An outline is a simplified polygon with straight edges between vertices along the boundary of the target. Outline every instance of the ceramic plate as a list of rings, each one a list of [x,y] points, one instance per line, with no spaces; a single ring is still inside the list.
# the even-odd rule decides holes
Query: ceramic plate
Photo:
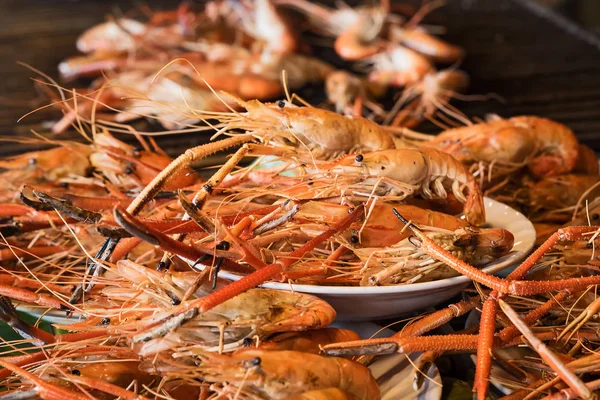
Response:
[[[263,287],[282,290],[291,290],[314,294],[329,302],[337,310],[337,320],[356,321],[362,321],[396,317],[402,314],[423,309],[440,303],[451,298],[469,285],[470,279],[464,276],[450,278],[429,282],[392,286],[360,287],[323,286],[272,282],[266,283]],[[504,204],[485,197],[484,201],[488,226],[508,229],[514,236],[514,245],[512,251],[507,255],[486,266],[483,270],[488,273],[495,273],[517,264],[528,254],[533,247],[536,237],[535,229],[530,221],[521,213]],[[231,280],[238,280],[241,276],[221,270],[219,277]]]

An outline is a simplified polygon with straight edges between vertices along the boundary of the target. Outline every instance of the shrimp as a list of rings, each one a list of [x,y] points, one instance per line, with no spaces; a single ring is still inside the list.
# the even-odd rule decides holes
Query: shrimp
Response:
[[[410,48],[420,53],[425,56],[429,57],[436,62],[447,63],[454,63],[460,61],[464,56],[464,50],[460,47],[449,44],[444,41],[429,34],[424,30],[420,28],[403,28],[397,25],[393,25],[390,29],[390,40]]]
[[[438,150],[424,148],[409,148],[386,150],[347,156],[337,161],[330,170],[335,173],[346,174],[362,174],[370,178],[365,179],[364,183],[379,187],[380,194],[389,193],[405,197],[414,193],[418,193],[425,198],[447,198],[447,188],[454,194],[459,201],[465,203],[464,210],[465,217],[471,224],[479,225],[485,222],[485,215],[482,192],[472,175],[458,160]],[[463,194],[466,187],[468,195]],[[380,183],[381,178],[385,179],[384,183]]]
[[[91,166],[88,158],[91,152],[91,147],[73,142],[56,147],[51,149],[32,152],[28,152],[12,157],[0,159],[0,171],[5,170],[0,176],[8,181],[18,183],[18,184],[52,182],[57,181],[68,176],[87,176]]]
[[[404,145],[402,141],[394,138],[383,128],[375,123],[361,117],[348,118],[333,112],[312,107],[298,107],[284,101],[280,101],[276,104],[265,104],[256,100],[246,101],[234,98],[237,103],[245,108],[248,112],[231,115],[218,114],[214,116],[227,125],[228,129],[242,129],[260,138],[262,142],[289,145],[297,148],[310,150],[314,158],[328,159],[352,152],[361,151],[371,151],[389,149]]]
[[[90,155],[90,161],[93,167],[97,169],[113,184],[123,187],[136,187],[141,184],[146,185],[165,167],[173,160],[166,155],[148,151],[136,151],[133,146],[128,145],[113,137],[107,130],[94,136],[95,151]],[[186,187],[194,184],[197,178],[193,170],[189,168],[184,168],[166,186],[167,190]]]
[[[534,184],[529,188],[524,189],[528,194],[528,201],[525,203],[536,210],[543,209],[560,209],[575,206],[584,194],[594,185],[600,182],[600,176],[588,175],[583,175],[567,174],[546,178]],[[585,195],[587,199],[592,200],[600,195],[600,188]]]
[[[279,13],[271,0],[256,0],[254,3],[254,10],[252,18],[242,18],[242,22],[248,33],[260,40],[267,42],[266,49],[269,52],[273,52],[279,54],[286,54],[293,53],[298,46],[298,41],[295,33],[290,26]]]
[[[220,355],[193,348],[193,357],[191,361],[197,362],[198,366],[179,366],[159,361],[153,365],[149,362],[144,362],[141,368],[149,371],[165,369],[171,373],[181,377],[201,377],[205,382],[212,383],[211,389],[218,392],[242,393],[248,399],[268,398],[273,399],[283,399],[298,395],[307,391],[331,388],[338,388],[354,396],[358,399],[371,400],[380,398],[378,385],[367,368],[356,362],[336,357],[325,357],[313,354],[291,351],[280,351],[248,350],[230,355]]]
[[[467,222],[463,219],[442,213],[406,204],[407,205],[376,202],[369,212],[366,220],[354,222],[350,227],[349,232],[342,235],[346,240],[351,241],[351,235],[357,235],[358,241],[362,247],[383,247],[395,244],[411,235],[402,229],[404,225],[396,218],[390,218],[394,207],[409,220],[422,226],[433,227],[451,231],[467,226]],[[350,207],[336,204],[314,201],[310,201],[302,205],[293,219],[303,224],[314,222],[330,224],[338,221],[348,214]]]
[[[575,167],[577,160],[579,143],[571,130],[562,124],[543,118],[532,116],[522,116],[508,119],[502,119],[444,131],[427,143],[448,152],[464,163],[471,164],[481,161],[489,163],[494,162],[518,167],[524,165],[537,177],[546,177],[558,175],[570,172]]]
[[[334,44],[334,48],[338,55],[342,58],[349,61],[354,61],[364,59],[377,53],[382,50],[382,45],[377,40],[383,28],[387,14],[387,10],[380,8],[372,8],[370,13],[360,13],[357,20],[340,34],[336,39]]]
[[[443,279],[458,275],[455,271],[442,263],[436,261],[419,249],[407,238],[387,248],[353,248],[354,253],[363,261],[363,267],[359,273],[361,280],[361,285],[375,285],[408,284]],[[514,242],[514,237],[511,232],[501,228],[485,229],[479,229],[471,227],[466,227],[451,231],[437,229],[425,234],[439,245],[458,258],[477,266],[482,266],[507,254],[512,249]]]
[[[349,27],[354,25],[366,16],[379,14],[384,7],[363,7],[351,8],[346,6],[336,9],[329,8],[317,3],[305,0],[276,0],[277,4],[291,7],[301,12],[307,16],[313,28],[318,32],[327,36],[337,37],[346,31]]]
[[[275,333],[299,331],[324,328],[334,321],[336,313],[331,306],[319,298],[303,293],[280,291],[269,289],[252,289],[227,301],[208,312],[188,317],[183,326],[169,331],[162,338],[155,331],[134,339],[136,352],[143,356],[160,353],[176,346],[181,349],[182,345],[217,350],[233,351],[242,346],[245,340],[254,337],[264,338]],[[173,301],[180,302],[192,288],[191,297],[201,297],[209,293],[208,282],[195,288],[193,282],[197,277],[197,273],[158,272],[128,260],[117,261],[117,274],[131,281],[137,289],[146,287],[145,294],[141,295],[131,288],[125,287],[108,287],[103,290],[103,294],[112,300],[126,302],[135,296],[136,301],[155,304],[165,310],[157,309],[157,313],[132,325],[123,325],[118,328],[125,331],[136,330],[169,311]],[[226,283],[218,282],[219,289],[225,287]],[[95,307],[92,303],[86,307]]]
[[[438,110],[461,121],[467,120],[462,114],[448,104],[450,99],[455,95],[465,90],[469,84],[469,78],[467,74],[459,70],[448,69],[434,73],[429,73],[424,76],[422,80],[406,87],[400,99],[394,106],[383,123],[385,124],[393,118],[392,126],[405,126],[410,128],[415,126],[425,118],[430,119],[434,118]],[[406,107],[397,113],[398,108],[406,106]]]
[[[127,96],[125,110],[117,114],[115,118],[116,122],[124,122],[144,116],[153,116],[167,129],[180,129],[200,120],[194,110],[209,110],[218,111],[227,109],[223,102],[215,98],[211,92],[188,82],[187,76],[177,73],[171,73],[155,79],[145,74],[138,75],[137,72],[121,74],[108,83],[115,88],[115,92],[120,92]]]
[[[107,53],[117,53],[135,50],[136,46],[136,41],[133,36],[138,36],[143,34],[145,30],[144,24],[135,20],[126,18],[123,18],[116,21],[110,21],[99,24],[85,31],[77,40],[76,45],[77,49],[83,53],[90,53],[94,52]]]
[[[364,59],[365,62],[370,65],[370,71],[368,74],[369,81],[383,85],[400,87],[416,83],[423,79],[425,75],[433,71],[434,68],[429,60],[417,52],[408,48],[398,45],[396,45],[385,51]]]

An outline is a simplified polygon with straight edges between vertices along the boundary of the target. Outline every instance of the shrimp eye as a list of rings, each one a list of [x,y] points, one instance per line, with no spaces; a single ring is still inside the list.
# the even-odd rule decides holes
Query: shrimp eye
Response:
[[[355,244],[359,242],[359,240],[358,236],[354,235],[353,234],[350,238],[350,242]]]
[[[364,156],[361,154],[360,154],[356,156],[355,159],[356,162],[362,162],[364,160]]]
[[[124,171],[125,173],[125,174],[129,175],[133,173],[134,171],[133,167],[129,166],[127,166]]]
[[[181,300],[177,299],[172,299],[172,301],[171,302],[173,306],[176,306],[181,304]]]
[[[594,213],[591,215],[591,219],[594,220],[598,220],[600,217],[600,215],[598,213]]]
[[[102,318],[101,323],[103,325],[109,325],[110,323],[110,318],[106,317],[104,318]]]
[[[243,346],[245,347],[249,347],[251,344],[251,339],[247,337],[245,338],[244,338],[243,342]]]
[[[260,365],[262,361],[260,357],[256,357],[250,360],[250,361],[253,366],[258,366]]]
[[[37,160],[36,158],[32,158],[30,159],[29,160],[29,164],[33,165],[37,164]]]
[[[223,250],[226,251],[230,249],[230,243],[226,241],[222,241],[214,247],[219,250]]]
[[[73,369],[71,372],[71,374],[78,376],[82,375],[81,374],[81,372],[77,369]]]
[[[278,107],[283,108],[285,107],[285,101],[281,100],[280,99],[277,103]]]
[[[586,246],[587,249],[592,249],[593,247],[593,243],[589,242],[591,243],[587,243]]]

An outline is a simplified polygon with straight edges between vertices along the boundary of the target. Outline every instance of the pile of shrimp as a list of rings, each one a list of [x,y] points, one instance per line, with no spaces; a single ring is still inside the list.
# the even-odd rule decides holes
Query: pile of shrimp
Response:
[[[283,94],[282,74],[288,89],[297,90],[307,85],[317,86],[323,84],[328,106],[345,115],[362,115],[378,122],[395,126],[414,127],[426,119],[442,124],[457,124],[469,120],[448,102],[464,91],[469,83],[468,75],[454,67],[464,58],[464,50],[428,33],[427,27],[419,25],[425,16],[443,4],[438,1],[428,1],[419,9],[408,10],[412,17],[396,14],[387,2],[372,6],[332,9],[304,0],[257,0],[249,1],[213,0],[198,7],[184,1],[176,10],[156,11],[143,7],[122,17],[114,17],[85,31],[77,40],[77,48],[82,54],[67,59],[58,66],[62,84],[46,79],[37,82],[40,88],[65,115],[52,129],[55,133],[64,131],[77,119],[91,120],[126,129],[127,124],[141,118],[157,122],[166,129],[177,132],[190,129],[201,120],[195,110],[225,111],[228,105],[213,96],[212,91],[223,90],[245,99],[273,100]],[[331,61],[345,68],[338,69],[318,58],[311,44],[325,39],[303,35],[298,27],[305,27],[310,33],[336,38],[332,45],[339,59]],[[64,90],[62,85],[77,86],[81,78],[93,79],[86,87]],[[378,103],[389,103],[395,97],[393,106]],[[446,67],[437,71],[435,64]]]
[[[579,378],[597,389],[598,344],[596,286],[581,290],[580,278],[592,280],[599,263],[594,240],[572,240],[563,235],[520,283],[551,287],[554,280],[568,279],[557,295],[516,296],[479,286],[474,296],[411,322],[387,342],[359,342],[357,333],[328,327],[335,319],[335,309],[319,298],[301,293],[255,288],[265,282],[337,286],[409,285],[465,274],[456,265],[469,264],[475,272],[512,251],[515,237],[509,230],[486,226],[485,194],[519,209],[536,224],[539,245],[563,226],[599,225],[600,203],[598,159],[592,150],[581,144],[566,125],[536,116],[496,117],[475,123],[447,103],[468,85],[468,76],[455,68],[465,51],[436,37],[418,24],[439,2],[427,2],[406,20],[387,3],[366,7],[330,9],[304,0],[215,1],[196,11],[186,2],[173,12],[146,12],[145,18],[116,18],[85,31],[76,45],[83,54],[65,61],[59,68],[63,79],[94,78],[89,88],[66,90],[51,78],[37,82],[64,114],[51,130],[58,133],[72,126],[82,135],[84,143],[57,141],[40,134],[36,140],[46,149],[0,159],[0,318],[24,338],[7,344],[0,357],[2,398],[78,399],[87,397],[241,399],[377,399],[381,390],[367,367],[372,356],[351,359],[337,356],[397,351],[426,351],[419,365],[430,363],[447,350],[475,351],[478,346],[474,328],[450,337],[419,337],[452,319],[496,300],[538,319],[538,338],[563,354],[567,367],[540,360],[498,360],[521,387],[562,389],[558,378],[542,383],[529,369],[560,373],[571,364]],[[172,158],[131,123],[142,116],[159,122],[169,134],[202,130],[216,132],[209,142]],[[300,11],[310,31],[334,40],[332,47],[341,59],[355,63],[343,71],[309,55],[311,46],[301,41],[288,10]],[[518,323],[499,314],[479,325],[499,348],[530,344],[540,355],[547,350],[520,337]],[[14,306],[39,314],[60,310],[67,318],[52,334],[22,320]],[[324,82],[329,104],[317,108],[289,92],[312,82]],[[411,130],[427,118],[444,129],[436,137]],[[388,112],[377,101],[390,87],[399,99]],[[436,65],[454,66],[436,71]]]

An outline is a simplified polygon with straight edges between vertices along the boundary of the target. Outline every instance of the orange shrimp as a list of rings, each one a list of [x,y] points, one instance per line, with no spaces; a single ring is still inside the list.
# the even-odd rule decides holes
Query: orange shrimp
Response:
[[[0,170],[4,169],[10,171],[14,179],[19,181],[19,184],[28,183],[33,183],[34,180],[40,182],[53,182],[69,175],[78,176],[86,176],[90,168],[90,164],[88,157],[91,152],[91,147],[76,143],[69,143],[51,149],[24,153],[16,156],[3,159],[0,160]]]
[[[216,384],[226,384],[247,395],[261,396],[276,399],[283,399],[303,393],[307,391],[331,388],[338,388],[364,400],[378,399],[380,395],[378,385],[368,369],[360,364],[349,360],[333,357],[325,357],[313,354],[291,351],[266,351],[258,349],[248,350],[230,355],[221,355],[191,348],[195,360],[199,360],[199,366],[192,368],[182,365],[177,373],[181,376],[200,377],[207,382],[214,383],[211,387],[215,390],[222,388]],[[161,371],[160,361],[156,367],[146,363],[149,370],[156,368]],[[172,370],[177,367],[169,365]]]
[[[284,54],[293,53],[298,46],[297,36],[291,27],[279,13],[271,0],[256,0],[254,3],[254,20],[250,32],[254,34],[258,39],[264,40],[267,44],[267,50],[273,52],[280,54]]]
[[[345,174],[362,174],[373,177],[378,181],[372,184],[380,185],[380,189],[406,197],[410,194],[419,193],[425,198],[443,198],[447,197],[446,189],[452,192],[460,202],[465,203],[464,211],[467,221],[475,225],[479,225],[485,222],[485,214],[482,192],[472,175],[458,160],[438,150],[423,147],[421,148],[409,148],[386,150],[347,156],[335,163],[330,172]],[[382,178],[388,178],[387,185],[377,182]],[[466,197],[463,192],[465,188],[469,189]]]
[[[454,63],[460,61],[464,56],[464,50],[457,46],[452,45],[444,41],[429,34],[425,30],[418,28],[405,28],[395,25],[390,28],[390,37],[392,41],[399,43],[416,51],[428,57],[437,62],[448,63]]]
[[[428,144],[441,148],[453,155],[463,162],[471,164],[479,161],[505,163],[516,166],[526,165],[533,174],[538,177],[546,177],[568,173],[575,167],[577,160],[579,143],[571,130],[562,124],[543,118],[532,116],[522,116],[482,123],[464,127],[447,130],[432,139]]]
[[[93,166],[105,175],[112,184],[128,187],[141,185],[146,185],[164,168],[173,160],[169,157],[159,153],[141,150],[137,151],[131,146],[117,139],[106,131],[96,135],[94,139],[95,152],[91,154],[90,161]],[[191,168],[184,168],[166,186],[167,190],[181,188],[193,185],[198,178]]]
[[[371,151],[394,148],[398,145],[403,146],[403,142],[395,139],[382,127],[373,122],[361,117],[348,118],[334,112],[312,107],[298,107],[284,101],[280,101],[276,104],[268,103],[262,103],[256,100],[246,101],[234,98],[248,112],[230,115],[220,114],[214,116],[226,124],[229,129],[243,129],[260,138],[263,143],[272,143],[281,148],[281,144],[300,149],[307,149],[311,151],[313,157],[329,159],[340,155],[358,151]]]
[[[442,213],[411,205],[407,205],[376,202],[374,207],[370,209],[365,221],[354,222],[351,226],[351,231],[345,234],[350,241],[349,236],[359,232],[359,243],[365,247],[383,247],[393,245],[410,236],[409,232],[403,230],[404,225],[396,218],[390,218],[394,207],[408,219],[419,225],[439,228],[451,231],[467,226],[467,222],[463,219]],[[315,201],[309,201],[300,208],[294,219],[300,222],[317,222],[330,224],[338,221],[348,214],[349,206],[340,205]]]
[[[377,40],[383,28],[387,13],[386,9],[380,8],[372,8],[372,13],[360,13],[357,20],[340,34],[336,39],[334,44],[334,48],[338,55],[345,60],[354,61],[364,59],[378,53],[382,48],[382,44]]]
[[[433,66],[428,59],[417,52],[408,48],[398,45],[392,47],[388,50],[374,55],[364,60],[371,65],[371,70],[368,75],[369,81],[378,83],[382,85],[400,87],[415,83],[423,79],[426,74],[434,70]]]

